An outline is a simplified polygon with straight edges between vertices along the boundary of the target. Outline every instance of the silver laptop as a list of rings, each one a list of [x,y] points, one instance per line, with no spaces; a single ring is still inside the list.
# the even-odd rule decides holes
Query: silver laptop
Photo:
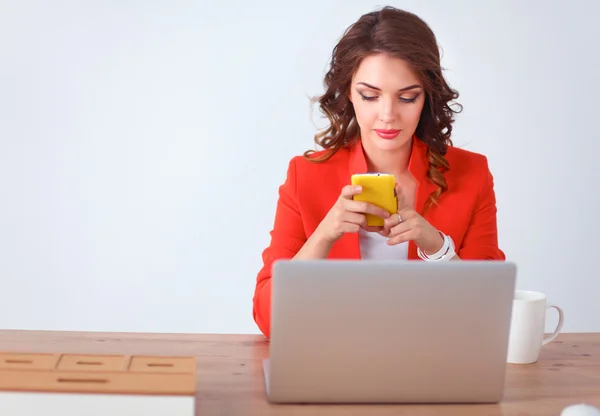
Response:
[[[295,261],[281,260],[273,265],[270,355],[263,365],[267,398],[271,403],[497,403],[503,398],[509,332],[516,276],[516,266],[509,262],[487,261],[452,261],[448,262],[340,260]]]

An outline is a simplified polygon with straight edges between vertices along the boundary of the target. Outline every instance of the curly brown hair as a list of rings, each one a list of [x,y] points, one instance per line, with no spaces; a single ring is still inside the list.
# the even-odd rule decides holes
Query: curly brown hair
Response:
[[[445,156],[448,146],[452,146],[451,136],[453,120],[453,114],[462,111],[462,105],[455,103],[459,110],[451,109],[450,102],[458,98],[458,92],[450,87],[442,75],[439,50],[436,38],[429,26],[420,18],[412,13],[388,6],[366,14],[348,28],[332,52],[330,68],[324,78],[325,93],[316,99],[322,113],[329,119],[329,126],[314,136],[315,143],[328,151],[320,157],[310,157],[316,150],[309,150],[304,153],[304,157],[316,163],[326,161],[344,146],[348,146],[360,133],[352,104],[348,96],[353,74],[366,56],[381,53],[400,58],[409,64],[422,80],[426,95],[424,106],[414,135],[428,146],[427,156],[429,163],[428,177],[438,188],[431,194],[425,207],[425,212],[448,189],[444,174],[450,168]]]

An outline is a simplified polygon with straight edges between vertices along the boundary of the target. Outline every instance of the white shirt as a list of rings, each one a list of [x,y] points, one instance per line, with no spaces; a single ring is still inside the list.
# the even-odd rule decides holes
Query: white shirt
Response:
[[[359,235],[361,258],[367,260],[408,260],[408,242],[406,242],[391,246],[387,244],[388,238],[383,236],[376,232],[368,232],[362,229],[361,228]]]

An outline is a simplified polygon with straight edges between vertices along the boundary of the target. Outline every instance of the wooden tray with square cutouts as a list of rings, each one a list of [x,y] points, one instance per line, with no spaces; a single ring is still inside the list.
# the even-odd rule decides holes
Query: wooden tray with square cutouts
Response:
[[[194,357],[187,357],[127,355],[52,354],[0,352],[0,391],[70,392],[128,394],[175,395],[195,395],[196,362]]]

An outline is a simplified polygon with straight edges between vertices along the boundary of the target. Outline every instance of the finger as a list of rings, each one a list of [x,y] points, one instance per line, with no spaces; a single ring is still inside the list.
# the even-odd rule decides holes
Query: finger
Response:
[[[345,185],[347,186],[343,187],[340,195],[340,199],[351,200],[353,196],[360,194],[362,191],[362,187],[359,185]]]
[[[399,218],[397,214],[392,214],[389,218],[385,219],[384,220],[384,224],[383,229],[384,227],[384,234],[382,235],[389,235],[390,232],[392,228],[400,223],[398,219]]]
[[[341,228],[344,233],[356,233],[360,231],[361,226],[357,224],[348,222],[344,222]]]
[[[386,243],[389,245],[395,245],[410,241],[414,238],[413,235],[414,233],[412,229],[409,229],[409,230],[399,233],[388,239]]]
[[[385,228],[380,231],[379,230],[379,234],[385,237],[388,237],[390,233],[390,230]]]
[[[412,229],[413,227],[412,223],[407,221],[405,221],[401,223],[390,228],[389,232],[389,236],[393,237],[400,234],[404,233]]]
[[[398,210],[398,212],[403,219],[404,220],[412,219],[418,216],[419,215],[412,206],[407,206],[403,208]]]
[[[396,194],[396,201],[398,204],[398,211],[399,211],[407,207],[408,205],[406,196],[402,190],[402,187],[400,187],[400,184],[396,183],[396,185],[394,188],[394,190]]]
[[[388,230],[395,226],[396,226],[406,219],[399,213],[394,213],[384,220],[384,227]]]
[[[343,222],[358,225],[364,228],[365,227],[367,226],[367,221],[365,216],[359,213],[351,212],[347,212],[343,214],[342,219]]]
[[[390,218],[384,220],[384,228],[387,233],[387,235],[392,234],[392,229],[404,223],[409,219],[406,218],[411,216],[401,212],[399,213],[395,213],[389,217]]]
[[[349,200],[345,202],[345,208],[347,211],[356,212],[364,214],[370,214],[378,216],[385,219],[390,217],[390,213],[384,209],[373,204],[369,203],[365,201],[359,201]]]
[[[398,212],[393,214],[388,218],[384,220],[384,227],[391,228],[399,224],[399,223],[408,221],[420,217],[413,208],[408,207]]]

